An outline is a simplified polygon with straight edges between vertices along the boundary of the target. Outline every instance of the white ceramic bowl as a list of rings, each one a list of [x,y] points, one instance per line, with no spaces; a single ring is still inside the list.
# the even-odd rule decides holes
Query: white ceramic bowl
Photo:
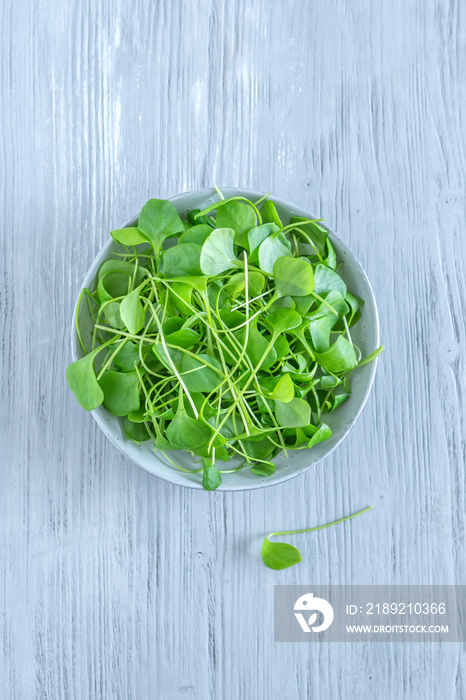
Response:
[[[376,361],[353,371],[351,375],[352,394],[350,399],[331,414],[325,415],[325,421],[334,432],[330,439],[308,450],[290,451],[286,459],[282,454],[274,459],[277,468],[275,474],[266,478],[258,477],[245,468],[235,473],[224,474],[220,490],[246,490],[277,484],[299,475],[329,455],[347,435],[364,407],[371,389],[377,365]],[[379,328],[376,304],[372,288],[364,270],[351,251],[329,228],[328,230],[339,261],[344,263],[338,271],[350,291],[363,299],[362,317],[352,329],[352,339],[365,356],[379,347]],[[128,439],[122,430],[122,421],[101,406],[91,412],[98,425],[114,445],[125,455],[151,474],[172,483],[202,490],[200,474],[188,474],[176,469],[158,453],[154,453],[151,440],[138,445]],[[219,198],[214,189],[201,189],[182,194],[170,199],[181,216],[194,208],[204,208]],[[83,287],[94,289],[99,266],[117,246],[110,237],[95,259],[84,280],[80,292]],[[287,223],[292,215],[314,218],[310,213],[290,203],[271,196],[282,219]],[[89,339],[92,329],[92,321],[86,304],[82,303],[79,312],[79,324],[84,337]],[[262,197],[263,193],[240,189],[226,188],[221,190],[225,197],[241,195],[254,201]],[[170,452],[175,462],[187,468],[194,468],[194,460],[187,452]],[[74,320],[76,307],[72,323],[72,360],[78,360],[83,354],[76,336]],[[138,218],[133,218],[126,226],[135,226]]]

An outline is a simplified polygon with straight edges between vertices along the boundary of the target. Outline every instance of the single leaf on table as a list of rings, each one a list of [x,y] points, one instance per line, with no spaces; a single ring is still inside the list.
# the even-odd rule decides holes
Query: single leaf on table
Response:
[[[194,243],[183,243],[171,247],[164,251],[162,259],[163,261],[162,265],[163,275],[167,278],[171,278],[189,276],[200,276],[202,273],[200,265],[200,261],[202,246]]]
[[[188,354],[184,354],[181,367],[182,367],[181,376],[189,392],[210,392],[215,390],[223,381],[224,377],[222,367],[219,361],[214,357],[210,355],[201,353],[194,357]]]
[[[248,244],[247,232],[256,225],[256,215],[252,207],[248,203],[240,201],[230,201],[217,209],[216,224],[217,228],[229,228],[235,230],[235,243],[246,248]]]
[[[147,239],[141,232],[137,227],[127,227],[120,229],[110,231],[111,235],[115,242],[120,243],[127,246],[131,246],[138,245],[143,243],[147,243]]]
[[[306,400],[299,398],[293,398],[290,402],[284,403],[280,401],[275,401],[275,414],[278,422],[281,427],[292,428],[308,426],[311,419],[311,409],[309,404]]]
[[[321,353],[315,352],[315,359],[322,367],[328,371],[336,374],[350,371],[356,366],[357,362],[356,354],[352,345],[347,339],[340,335],[336,341],[326,351]]]
[[[290,242],[286,238],[283,233],[279,232],[270,235],[259,245],[258,252],[259,267],[265,272],[272,274],[275,262],[280,258],[284,256],[292,257],[291,246]]]
[[[371,510],[373,505],[358,512],[327,524],[310,528],[290,531],[271,532],[264,540],[261,550],[262,559],[265,565],[272,569],[281,570],[297,564],[301,561],[301,555],[298,549],[289,544],[270,542],[270,537],[307,533],[327,528],[344,522]]]
[[[301,555],[298,549],[295,547],[286,543],[269,542],[268,538],[271,534],[264,539],[261,550],[261,556],[264,563],[267,567],[276,570],[282,570],[298,563],[302,561]]]
[[[120,304],[120,312],[121,318],[129,332],[134,335],[138,333],[143,327],[145,323],[145,310],[140,300],[141,287],[138,287],[124,297]]]
[[[203,244],[200,257],[200,267],[203,274],[211,276],[220,274],[225,271],[241,265],[235,255],[234,248],[235,233],[233,229],[229,228],[218,228],[213,230],[210,235]]]
[[[150,199],[144,206],[141,211],[138,221],[138,228],[151,244],[157,258],[159,254],[163,243],[166,238],[173,237],[184,231],[184,226],[173,204],[167,200],[155,199]]]
[[[276,225],[279,229],[283,229],[283,225],[281,221],[277,211],[276,206],[273,201],[268,200],[261,206],[260,212],[263,223],[272,223]]]
[[[328,267],[322,264],[318,264],[315,269],[314,276],[315,281],[314,292],[320,295],[330,292],[338,291],[344,298],[347,292],[346,284],[339,275]]]
[[[103,406],[112,414],[116,416],[126,416],[131,412],[136,411],[140,408],[139,385],[139,380],[136,372],[131,372],[123,373],[110,370],[106,370],[99,380],[99,384],[104,394]]]

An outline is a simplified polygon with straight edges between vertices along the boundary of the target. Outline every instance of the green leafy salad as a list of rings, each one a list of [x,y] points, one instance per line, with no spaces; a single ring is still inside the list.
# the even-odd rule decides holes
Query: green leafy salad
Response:
[[[222,482],[222,473],[248,469],[260,478],[275,473],[274,458],[278,453],[312,448],[333,434],[324,417],[350,398],[350,372],[378,356],[383,346],[364,359],[351,338],[351,328],[360,317],[363,301],[352,294],[339,274],[339,264],[328,233],[319,221],[295,216],[283,223],[273,202],[266,197],[254,203],[242,197],[221,198],[203,210],[191,210],[183,221],[171,201],[152,199],[142,208],[137,226],[110,232],[118,247],[98,270],[95,290],[84,289],[78,304],[87,303],[94,323],[91,347],[85,345],[76,316],[76,329],[84,356],[67,368],[66,378],[81,407],[90,411],[102,404],[111,414],[121,417],[124,434],[136,443],[152,440],[154,449],[162,452],[173,467],[198,473],[206,490],[215,490]],[[173,451],[185,450],[194,455],[192,471],[178,465]]]

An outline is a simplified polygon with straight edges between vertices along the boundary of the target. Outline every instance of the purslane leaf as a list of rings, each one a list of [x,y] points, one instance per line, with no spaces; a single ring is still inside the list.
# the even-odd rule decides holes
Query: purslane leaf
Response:
[[[267,273],[272,274],[275,262],[280,258],[284,256],[292,257],[291,245],[284,235],[280,232],[274,233],[265,238],[258,248],[258,255],[259,265],[262,270]]]
[[[106,370],[98,382],[104,394],[103,404],[106,409],[115,416],[127,416],[130,412],[138,410],[140,405],[139,390],[139,380],[136,372],[129,372],[125,373]]]
[[[227,228],[235,230],[235,243],[243,247],[247,248],[247,234],[256,224],[256,215],[254,211],[248,203],[240,201],[230,201],[218,209],[216,219],[216,224],[217,228]]]
[[[174,205],[167,200],[155,199],[150,199],[144,206],[141,211],[138,221],[138,228],[150,243],[157,258],[161,250],[164,239],[175,236],[184,231],[184,226]]]
[[[185,384],[189,391],[198,392],[210,392],[215,390],[223,381],[223,373],[221,363],[214,357],[207,354],[200,353],[195,357],[185,354],[182,361],[182,377]]]
[[[162,261],[162,270],[165,277],[171,279],[177,277],[194,276],[198,276],[202,275],[200,261],[202,246],[194,243],[181,243],[164,251]]]
[[[263,205],[260,210],[261,215],[263,223],[272,223],[276,225],[280,229],[284,227],[279,216],[276,206],[273,201],[267,200]]]
[[[303,560],[298,549],[295,547],[286,543],[272,542],[265,538],[262,545],[261,552],[261,556],[264,564],[269,568],[276,570],[282,570],[299,563]]]
[[[140,300],[140,289],[139,287],[135,289],[122,300],[120,304],[120,314],[122,320],[131,334],[137,334],[143,327],[145,323],[145,310]]]
[[[286,543],[274,542],[270,542],[269,538],[273,536],[282,536],[307,533],[327,528],[339,524],[356,517],[372,509],[373,505],[351,515],[330,523],[324,525],[298,530],[275,532],[270,533],[264,540],[261,551],[262,560],[267,567],[276,570],[281,570],[297,564],[301,561],[301,555],[298,549]]]
[[[309,404],[306,400],[299,398],[293,398],[292,400],[286,403],[279,401],[275,401],[275,413],[280,426],[288,428],[303,427],[309,425],[311,417],[311,409]]]
[[[347,339],[340,335],[334,343],[324,352],[315,354],[316,359],[320,365],[330,372],[337,374],[351,371],[356,366],[357,362],[356,354],[352,345]]]
[[[336,291],[329,292],[325,298],[326,303],[321,303],[316,310],[307,315],[309,322],[309,329],[314,348],[318,352],[323,352],[329,349],[330,343],[330,333],[339,320],[348,313],[349,308],[340,292]],[[332,307],[330,310],[329,305]],[[336,316],[334,311],[337,312]]]
[[[200,266],[202,273],[209,276],[218,275],[227,270],[241,266],[235,255],[234,249],[235,231],[229,228],[219,228],[213,230],[210,235],[203,244],[200,256]]]
[[[90,411],[102,404],[104,397],[103,391],[97,381],[94,369],[94,352],[68,365],[66,372],[66,378],[69,385],[79,403],[85,410]]]
[[[266,223],[259,226],[255,226],[248,231],[247,238],[248,249],[252,260],[257,259],[254,255],[263,241],[271,235],[279,232],[280,229],[273,223]]]
[[[110,232],[113,239],[117,242],[127,246],[131,246],[138,245],[143,243],[147,243],[147,239],[141,232],[137,227],[128,227],[123,229],[113,230]]]
[[[222,478],[220,473],[218,469],[214,466],[206,466],[203,470],[203,486],[204,490],[209,491],[215,490],[219,487],[222,482]]]
[[[314,275],[315,281],[315,285],[314,290],[317,294],[322,295],[334,291],[339,292],[344,298],[347,291],[346,285],[340,276],[335,272],[325,265],[320,264],[316,266]]]
[[[273,275],[277,292],[282,296],[288,295],[294,297],[307,296],[314,291],[314,273],[311,265],[303,259],[290,257],[279,257],[275,262],[273,266]]]

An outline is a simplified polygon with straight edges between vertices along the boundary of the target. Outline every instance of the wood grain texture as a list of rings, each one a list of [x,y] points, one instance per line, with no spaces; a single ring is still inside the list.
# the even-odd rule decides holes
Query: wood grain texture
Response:
[[[461,0],[332,0],[328,2],[217,0],[79,2],[71,0],[4,0],[0,6],[1,71],[0,194],[2,207],[0,297],[2,344],[0,514],[0,696],[2,700],[89,698],[268,700],[363,698],[447,700],[466,698],[466,654],[460,644],[273,644],[272,596],[274,583],[465,583],[466,315],[465,177],[466,173],[466,17]],[[79,282],[110,231],[136,213],[149,196],[162,197],[213,183],[270,191],[321,214],[358,255],[373,282],[379,305],[382,338],[387,346],[368,405],[346,442],[323,463],[299,479],[252,493],[208,494],[172,487],[130,464],[109,444],[69,394],[63,375],[69,359],[70,316]],[[377,506],[364,520],[298,539],[304,563],[283,573],[266,570],[258,555],[266,532],[323,523],[373,502]]]

